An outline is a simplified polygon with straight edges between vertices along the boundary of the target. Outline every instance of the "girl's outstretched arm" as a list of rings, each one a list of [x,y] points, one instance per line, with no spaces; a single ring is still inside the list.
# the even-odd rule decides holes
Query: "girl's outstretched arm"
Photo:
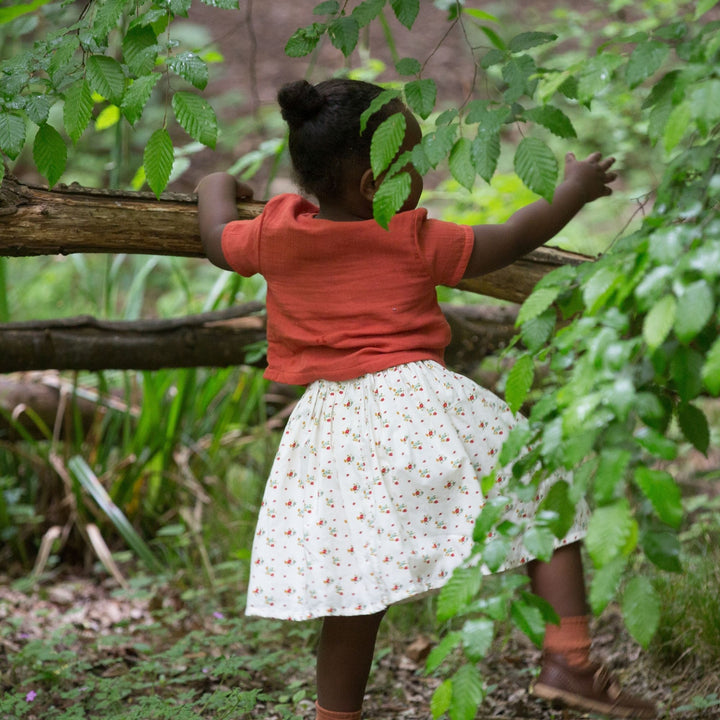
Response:
[[[510,264],[527,253],[548,241],[564,227],[584,205],[600,197],[610,195],[613,191],[607,186],[618,176],[608,171],[614,162],[614,158],[603,159],[600,153],[594,153],[583,161],[579,161],[570,152],[566,157],[564,181],[556,187],[552,203],[541,199],[517,211],[502,225],[474,225],[474,247],[464,277],[473,277],[494,271]]]
[[[222,269],[231,269],[224,257],[221,244],[223,229],[227,223],[237,219],[237,199],[243,199],[248,200],[252,199],[253,193],[252,189],[243,183],[237,183],[234,177],[228,173],[218,172],[209,175],[202,179],[196,189],[198,197],[198,218],[201,241],[206,255],[211,262]]]

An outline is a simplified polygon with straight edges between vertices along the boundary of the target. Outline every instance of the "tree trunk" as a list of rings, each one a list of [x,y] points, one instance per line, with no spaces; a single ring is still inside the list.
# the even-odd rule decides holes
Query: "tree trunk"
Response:
[[[21,183],[11,176],[6,176],[0,188],[0,256],[29,256],[83,252],[154,254],[199,257],[204,255],[198,234],[196,195],[165,193],[159,202],[152,193],[93,190],[74,185],[67,187],[62,185],[53,190]],[[463,282],[460,287],[466,290],[520,303],[546,273],[564,264],[578,264],[590,258],[550,248],[542,248],[531,253],[513,265],[488,275]],[[238,203],[240,219],[250,219],[262,212],[263,202]]]

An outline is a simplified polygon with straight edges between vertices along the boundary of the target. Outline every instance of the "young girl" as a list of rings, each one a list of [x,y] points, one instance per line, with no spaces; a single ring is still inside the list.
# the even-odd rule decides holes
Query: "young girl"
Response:
[[[299,184],[318,204],[291,193],[274,197],[255,220],[237,221],[236,200],[253,192],[226,173],[209,174],[198,186],[200,234],[208,258],[218,266],[248,276],[261,272],[267,282],[268,379],[307,386],[284,431],[261,507],[254,544],[247,614],[296,620],[324,617],[317,658],[317,720],[359,720],[380,619],[388,606],[439,588],[471,551],[473,523],[485,502],[478,480],[490,471],[514,418],[503,401],[443,365],[443,353],[451,334],[436,301],[435,287],[500,269],[555,236],[585,204],[610,193],[612,160],[595,153],[582,162],[567,155],[564,181],[557,187],[552,204],[542,199],[516,212],[505,224],[469,227],[428,219],[426,210],[417,208],[423,179],[409,166],[413,186],[408,200],[385,231],[373,219],[373,196],[381,180],[370,170],[370,142],[374,129],[391,114],[403,112],[407,128],[401,152],[412,148],[422,137],[417,121],[398,99],[374,114],[361,135],[359,118],[382,89],[364,82],[336,79],[313,86],[303,80],[282,87],[277,98],[290,130],[289,149]],[[562,623],[547,627],[541,672],[533,691],[541,697],[621,717],[653,718],[653,705],[622,692],[604,669],[589,660],[590,637],[579,541],[584,533],[585,511],[580,511],[575,524],[547,564],[531,559],[520,544],[512,549],[505,567],[527,564],[533,591],[553,605]],[[532,516],[537,502],[509,504],[506,517]]]

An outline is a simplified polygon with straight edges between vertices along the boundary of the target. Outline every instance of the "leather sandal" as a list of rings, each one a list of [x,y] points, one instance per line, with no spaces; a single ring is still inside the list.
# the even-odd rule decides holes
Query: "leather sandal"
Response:
[[[657,709],[653,703],[632,695],[623,691],[616,680],[603,666],[593,663],[581,666],[571,666],[562,655],[546,652],[543,656],[541,672],[530,691],[535,695],[549,701],[559,701],[569,707],[587,712],[594,712],[620,718],[637,718],[648,719],[657,717]]]

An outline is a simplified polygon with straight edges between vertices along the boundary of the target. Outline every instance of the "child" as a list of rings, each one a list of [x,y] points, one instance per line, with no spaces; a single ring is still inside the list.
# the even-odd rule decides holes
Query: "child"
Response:
[[[473,523],[484,502],[478,480],[489,472],[514,417],[498,397],[443,367],[443,352],[451,337],[436,300],[435,287],[502,268],[556,235],[586,203],[610,194],[612,160],[595,153],[583,162],[567,155],[564,181],[557,187],[552,204],[542,199],[518,211],[505,224],[470,227],[432,220],[417,206],[423,179],[408,165],[413,187],[406,203],[385,231],[373,219],[373,195],[381,180],[370,171],[370,138],[380,122],[400,111],[407,121],[402,153],[422,139],[418,122],[398,99],[374,114],[361,136],[359,119],[381,88],[364,82],[336,79],[313,86],[302,80],[282,87],[277,98],[290,129],[289,148],[297,179],[304,190],[317,198],[317,206],[297,195],[285,194],[271,199],[258,219],[237,221],[236,198],[253,194],[224,172],[206,176],[198,187],[200,233],[207,256],[215,265],[248,276],[261,272],[267,280],[268,379],[308,386],[284,432],[261,507],[254,544],[247,613],[290,620],[324,617],[317,658],[317,720],[359,720],[380,619],[389,605],[439,588],[471,550]],[[533,691],[541,697],[560,700],[584,710],[638,718],[655,717],[652,704],[623,693],[603,669],[590,661],[587,607],[579,543],[586,520],[584,509],[547,564],[527,557],[521,544],[512,549],[505,567],[527,563],[533,591],[551,603],[562,622],[547,628],[541,673]],[[507,517],[532,516],[536,504],[514,501]]]

